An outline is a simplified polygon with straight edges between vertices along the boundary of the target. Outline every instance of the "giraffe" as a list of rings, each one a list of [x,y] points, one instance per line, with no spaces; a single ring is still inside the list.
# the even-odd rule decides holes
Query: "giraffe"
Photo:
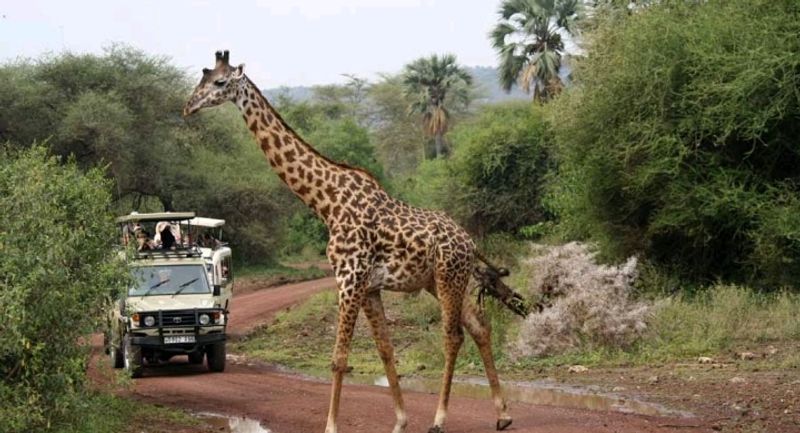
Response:
[[[444,429],[455,361],[463,339],[462,325],[475,341],[483,361],[497,415],[496,429],[503,430],[513,422],[499,383],[492,355],[490,325],[466,295],[469,279],[475,268],[476,248],[470,236],[446,214],[412,207],[389,196],[374,177],[363,170],[329,160],[308,144],[286,124],[256,86],[244,73],[244,65],[230,66],[228,50],[216,52],[215,69],[203,69],[203,75],[183,110],[184,118],[204,108],[232,101],[239,109],[247,126],[255,137],[269,164],[290,190],[324,221],[330,233],[326,254],[333,268],[338,288],[338,326],[332,358],[332,387],[325,433],[336,433],[342,382],[355,325],[360,309],[365,314],[385,370],[397,417],[392,433],[403,433],[408,422],[395,366],[394,355],[381,298],[381,291],[416,292],[424,289],[437,298],[441,308],[445,361],[436,414],[429,433],[443,433]]]

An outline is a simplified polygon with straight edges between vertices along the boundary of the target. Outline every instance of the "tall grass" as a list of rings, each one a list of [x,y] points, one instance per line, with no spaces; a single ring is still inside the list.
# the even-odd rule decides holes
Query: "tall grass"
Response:
[[[745,287],[726,285],[717,285],[702,294],[693,296],[680,296],[663,300],[652,319],[650,333],[638,349],[649,357],[668,358],[695,356],[728,350],[738,345],[761,344],[786,340],[800,339],[800,296],[785,292],[774,294],[764,294]]]

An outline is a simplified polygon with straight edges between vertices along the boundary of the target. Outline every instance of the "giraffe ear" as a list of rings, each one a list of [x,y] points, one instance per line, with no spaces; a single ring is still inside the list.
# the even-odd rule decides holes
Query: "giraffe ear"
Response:
[[[242,63],[235,68],[232,75],[234,79],[240,79],[244,74],[244,66],[246,66]]]

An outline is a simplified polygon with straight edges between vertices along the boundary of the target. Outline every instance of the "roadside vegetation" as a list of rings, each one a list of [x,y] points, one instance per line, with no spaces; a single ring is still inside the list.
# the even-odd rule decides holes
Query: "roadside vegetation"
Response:
[[[261,279],[268,278],[278,278],[296,280],[309,280],[324,277],[327,273],[317,265],[320,263],[312,263],[302,266],[289,266],[282,264],[277,264],[268,266],[264,265],[246,265],[237,271],[237,277],[242,278],[257,278]],[[320,259],[317,255],[316,259]]]
[[[110,182],[104,179],[100,170],[81,171],[74,161],[61,161],[47,154],[45,147],[35,146],[25,150],[0,149],[0,215],[5,222],[0,234],[0,315],[4,319],[0,325],[0,398],[0,417],[7,432],[39,431],[62,424],[76,422],[87,402],[84,398],[87,394],[85,368],[89,350],[85,337],[95,329],[111,292],[125,285],[124,271],[115,251],[111,248],[115,239],[110,203]]]
[[[178,431],[211,431],[212,426],[205,425],[204,421],[180,410],[161,407],[128,398],[116,396],[106,393],[95,393],[84,396],[84,403],[79,407],[80,413],[80,421],[51,426],[51,430],[61,433],[139,433],[143,431],[150,433],[166,433]]]
[[[643,366],[685,362],[695,363],[699,357],[711,357],[720,362],[738,360],[741,352],[754,352],[760,361],[754,368],[765,370],[800,370],[800,358],[796,354],[796,347],[800,345],[800,295],[787,292],[759,293],[747,288],[718,284],[698,294],[680,294],[651,301],[645,296],[642,301],[622,300],[635,296],[633,291],[623,296],[625,288],[618,281],[603,285],[601,281],[610,276],[608,267],[594,265],[579,278],[596,281],[587,292],[582,287],[568,286],[572,293],[564,296],[568,300],[562,306],[557,296],[552,308],[523,320],[509,314],[502,305],[488,300],[484,306],[493,328],[493,344],[499,368],[514,377],[526,379],[545,377],[573,365],[592,367]],[[337,300],[335,292],[325,292],[314,296],[304,304],[278,315],[273,324],[248,337],[237,349],[265,361],[324,376],[329,372],[330,352],[319,347],[332,347],[335,340]],[[443,358],[440,349],[442,337],[438,302],[429,294],[409,295],[388,293],[384,297],[400,374],[438,377]],[[367,322],[359,319],[349,361],[355,375],[381,376],[383,370]],[[458,374],[481,375],[483,370],[479,355],[471,339],[467,338],[456,366]],[[536,283],[519,277],[515,286],[536,290]],[[782,347],[780,353],[767,355],[770,347]],[[611,272],[623,274],[631,269],[614,268]],[[595,303],[602,294],[610,298]]]

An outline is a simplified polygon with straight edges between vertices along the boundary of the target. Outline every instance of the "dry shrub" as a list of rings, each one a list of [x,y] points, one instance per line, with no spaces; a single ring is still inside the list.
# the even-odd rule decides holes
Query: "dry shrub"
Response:
[[[558,354],[583,345],[592,346],[624,347],[629,345],[645,332],[651,305],[631,299],[632,285],[637,276],[637,258],[631,257],[624,264],[616,266],[598,265],[595,260],[595,253],[591,252],[586,245],[575,242],[555,247],[534,246],[534,256],[522,264],[530,282],[527,295],[532,298],[552,297],[551,306],[538,313],[531,313],[523,322],[518,338],[512,344],[512,353],[518,357],[541,356]]]

